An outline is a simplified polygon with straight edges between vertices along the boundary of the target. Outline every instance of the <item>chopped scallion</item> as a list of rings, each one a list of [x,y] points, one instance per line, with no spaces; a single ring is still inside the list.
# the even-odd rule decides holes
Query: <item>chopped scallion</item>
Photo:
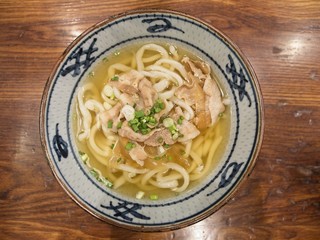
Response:
[[[89,160],[89,158],[87,154],[83,152],[79,151],[79,155],[80,155],[82,161],[86,164],[87,160]]]
[[[109,180],[104,177],[100,177],[99,180],[100,181],[109,188],[112,188],[113,187],[113,183],[109,181]]]
[[[179,134],[177,132],[172,135],[172,139],[175,140],[179,137]]]
[[[132,124],[137,124],[139,122],[138,119],[135,118],[135,119],[130,120],[129,123]]]
[[[158,113],[162,110],[161,109],[160,107],[155,107],[155,112]]]
[[[172,125],[168,127],[168,129],[172,135],[173,135],[178,132],[178,130],[175,125]]]
[[[174,126],[174,122],[172,118],[165,118],[163,121],[163,125],[167,128]]]
[[[117,125],[117,129],[120,129],[121,128],[123,123],[120,121]]]
[[[163,102],[162,102],[160,104],[159,102],[159,107],[162,111],[165,107],[165,106]]]
[[[119,80],[119,76],[115,75],[111,78],[111,81],[118,81]]]
[[[152,200],[158,200],[158,195],[156,194],[152,194],[148,197]]]
[[[130,150],[134,148],[135,146],[135,144],[131,142],[128,142],[125,147],[125,149],[129,151]]]
[[[138,125],[133,125],[131,126],[134,131],[137,132],[139,131]]]
[[[177,121],[178,124],[181,125],[184,119],[184,117],[182,116],[180,116]]]
[[[93,169],[91,169],[90,172],[91,175],[97,179],[98,179],[99,175],[98,172]]]
[[[143,110],[138,110],[140,111],[135,111],[135,117],[138,118],[144,117],[144,114]]]
[[[151,112],[148,108],[145,112],[145,113],[147,116],[151,114]]]
[[[157,121],[154,117],[150,116],[152,117],[149,117],[148,122],[151,123],[156,123]]]
[[[145,135],[149,133],[150,133],[151,129],[149,128],[144,128],[146,129],[142,129],[140,130],[143,135]]]
[[[107,127],[110,128],[114,127],[113,126],[113,122],[114,121],[110,120],[109,119]]]

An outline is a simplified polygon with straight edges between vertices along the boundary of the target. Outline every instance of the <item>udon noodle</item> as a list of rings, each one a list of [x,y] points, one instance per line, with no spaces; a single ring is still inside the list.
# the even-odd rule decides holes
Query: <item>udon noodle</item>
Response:
[[[216,151],[222,144],[227,136],[226,132],[223,128],[226,112],[226,100],[208,64],[200,59],[178,52],[177,48],[171,45],[167,46],[150,43],[136,48],[115,54],[112,59],[105,58],[97,71],[91,72],[86,82],[77,90],[76,103],[76,136],[79,146],[81,158],[90,169],[90,172],[101,182],[112,189],[124,189],[129,185],[130,192],[140,198],[148,195],[152,200],[161,197],[157,189],[164,189],[168,192],[180,193],[186,191],[190,184],[206,176],[212,169]]]

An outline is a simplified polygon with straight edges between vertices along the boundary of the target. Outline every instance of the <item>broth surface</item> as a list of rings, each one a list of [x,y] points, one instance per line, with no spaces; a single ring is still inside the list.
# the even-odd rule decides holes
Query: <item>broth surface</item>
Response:
[[[131,158],[129,152],[125,149],[130,139],[123,137],[119,137],[114,143],[110,144],[106,139],[106,134],[102,131],[101,126],[97,131],[94,138],[95,143],[102,151],[107,148],[111,148],[111,154],[106,157],[101,156],[97,160],[97,154],[93,152],[88,143],[89,139],[80,141],[77,136],[79,136],[79,126],[85,122],[80,119],[79,103],[75,101],[74,108],[74,117],[73,127],[76,138],[76,142],[82,158],[92,171],[93,175],[100,175],[104,177],[113,184],[112,190],[124,195],[129,196],[134,198],[138,192],[143,192],[143,198],[147,199],[151,196],[161,199],[173,197],[181,194],[180,192],[176,192],[169,188],[164,188],[154,187],[148,183],[143,189],[141,184],[130,183],[137,181],[141,174],[125,173],[112,167],[116,165],[123,163],[138,169],[149,169],[149,171],[162,167],[168,163],[175,163],[187,170],[192,169],[195,160],[189,152],[189,157],[183,157],[186,153],[186,144],[179,142],[174,143],[166,149],[164,154],[156,154],[158,147],[147,146],[143,146],[148,156],[144,161],[144,165],[141,166]],[[198,168],[198,172],[205,171],[205,174],[195,172],[194,170],[189,172],[190,182],[187,187],[182,193],[188,191],[196,185],[212,171],[216,167],[224,152],[228,141],[230,128],[230,110],[227,105],[222,115],[221,113],[216,123],[212,126],[200,131],[200,134],[192,140],[191,147],[191,151],[201,156],[203,166],[197,166],[193,168]],[[105,86],[111,82],[112,76],[108,76],[109,67],[119,63],[127,66],[130,68],[135,68],[135,60],[133,60],[137,51],[144,45],[133,45],[119,50],[103,58],[96,66],[93,71],[88,74],[82,85],[83,86],[92,84],[94,90],[89,90],[83,96],[83,102],[93,99],[103,104],[104,100],[100,93],[104,91]],[[202,61],[201,59],[187,51],[179,47],[175,48],[180,58],[186,56],[194,61]],[[129,177],[131,182],[127,181],[116,189],[114,189],[115,183],[121,177],[125,179]],[[144,51],[143,59],[153,58],[157,53],[154,51]],[[162,171],[160,178],[172,177],[175,173],[171,176],[172,168],[167,175],[166,170]],[[170,53],[170,44],[157,44],[164,48]],[[91,118],[96,119],[96,115],[95,111],[90,111]],[[112,74],[115,76],[122,75],[121,71],[116,71]],[[179,178],[177,181],[179,185],[183,184],[183,179]],[[145,63],[145,68],[153,64],[155,61],[149,63]],[[205,164],[209,157],[211,162],[208,166]],[[93,120],[91,124],[91,131],[93,126],[97,121]],[[217,145],[216,140],[221,136],[221,140]],[[211,148],[216,148],[213,153],[209,153]],[[212,78],[217,81],[212,72],[211,73]],[[223,89],[217,84],[223,94]],[[171,58],[175,54],[169,54]]]

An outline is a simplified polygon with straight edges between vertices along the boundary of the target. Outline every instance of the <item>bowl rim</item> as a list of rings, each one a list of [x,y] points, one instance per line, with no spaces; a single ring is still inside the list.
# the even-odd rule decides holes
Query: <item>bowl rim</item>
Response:
[[[90,26],[70,43],[56,61],[45,84],[41,100],[39,114],[39,129],[41,145],[51,171],[58,182],[63,189],[73,201],[77,203],[81,208],[95,217],[108,223],[119,227],[131,230],[144,232],[167,231],[183,228],[196,223],[208,217],[218,210],[231,200],[251,174],[256,164],[259,153],[260,153],[263,141],[265,125],[264,120],[264,107],[262,91],[256,74],[249,60],[239,47],[225,33],[218,29],[210,23],[202,19],[180,11],[162,8],[142,8],[122,12],[108,17]],[[237,182],[216,205],[210,208],[198,215],[192,218],[171,226],[151,226],[145,227],[141,225],[134,226],[123,224],[98,214],[91,210],[74,195],[56,173],[49,153],[45,135],[45,123],[46,107],[48,99],[48,95],[50,88],[60,64],[75,46],[89,34],[96,29],[116,20],[123,17],[136,14],[151,14],[149,13],[168,14],[172,14],[187,18],[202,24],[222,38],[224,42],[232,47],[245,66],[248,73],[251,77],[257,99],[259,115],[258,122],[257,142],[252,155],[249,165],[243,175],[239,178]]]

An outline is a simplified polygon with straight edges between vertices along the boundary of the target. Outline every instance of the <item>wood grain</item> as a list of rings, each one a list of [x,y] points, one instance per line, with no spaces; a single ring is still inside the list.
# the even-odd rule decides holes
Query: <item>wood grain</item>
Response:
[[[320,63],[320,2],[316,0],[305,1],[299,0],[269,1],[233,0],[189,1],[185,0],[117,1],[97,1],[29,0],[31,1],[1,0],[0,5],[0,188],[0,239],[169,239],[319,239],[320,231]],[[42,94],[46,81],[55,63],[64,50],[79,34],[92,25],[115,14],[138,8],[167,8],[181,11],[194,15],[215,26],[229,36],[242,50],[253,66],[260,82],[265,104],[265,138],[255,169],[231,201],[210,217],[189,227],[175,231],[159,233],[138,233],[112,226],[93,217],[82,209],[69,198],[54,178],[40,146],[38,113]]]

